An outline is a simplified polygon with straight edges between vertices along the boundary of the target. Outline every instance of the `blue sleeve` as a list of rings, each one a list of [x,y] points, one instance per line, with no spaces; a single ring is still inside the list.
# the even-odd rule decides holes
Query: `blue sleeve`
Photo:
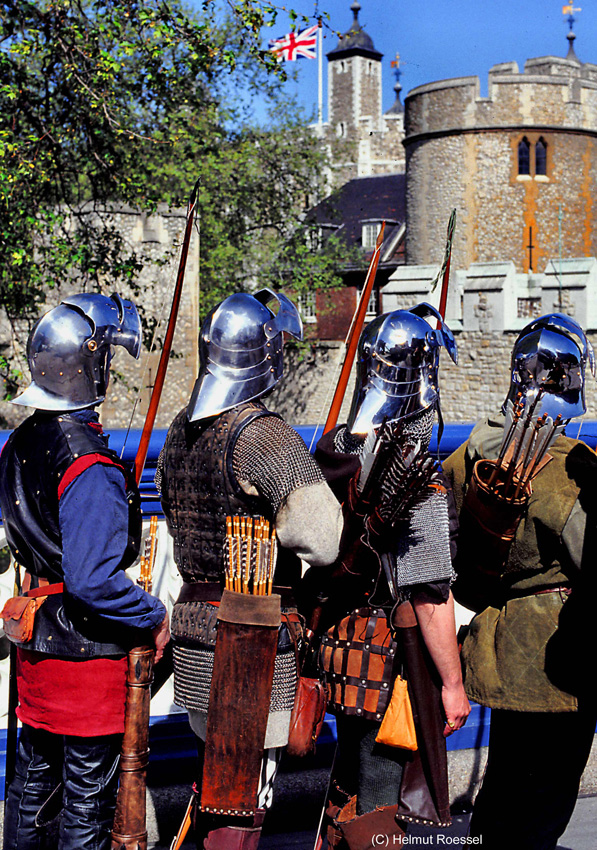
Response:
[[[123,475],[118,468],[97,463],[84,471],[67,487],[60,501],[59,514],[60,529],[62,537],[64,581],[68,594],[99,616],[126,626],[138,628],[154,628],[162,622],[166,612],[162,603],[128,579],[120,565],[127,545],[128,535],[128,508]]]

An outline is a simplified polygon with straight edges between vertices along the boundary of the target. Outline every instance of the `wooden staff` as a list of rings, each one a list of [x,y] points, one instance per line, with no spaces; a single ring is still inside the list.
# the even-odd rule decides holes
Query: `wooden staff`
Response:
[[[111,843],[112,850],[147,850],[146,807],[146,771],[148,760],[148,745],[150,702],[150,687],[153,676],[154,647],[135,647],[129,652],[125,725],[121,758],[121,771]],[[195,212],[199,182],[198,180],[191,193],[187,213],[187,220],[170,314],[159,364],[144,426],[134,465],[135,481],[139,485],[146,460],[151,432],[155,421],[170,355],[179,308]]]
[[[190,799],[182,822],[178,832],[171,844],[170,850],[180,850],[192,823],[192,811],[194,803],[194,794]]]
[[[353,321],[346,340],[347,349],[345,359],[324,428],[324,434],[334,428],[337,423],[357,348],[377,270],[379,262],[385,227],[385,221],[383,221],[378,235],[374,252],[371,259],[365,282]]]

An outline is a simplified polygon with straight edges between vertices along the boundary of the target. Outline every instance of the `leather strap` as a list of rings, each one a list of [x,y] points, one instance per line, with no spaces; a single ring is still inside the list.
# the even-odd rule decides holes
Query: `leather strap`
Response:
[[[25,595],[28,597],[33,598],[59,594],[64,592],[64,583],[51,584],[41,585],[40,587],[27,591]]]
[[[184,582],[181,589],[176,603],[191,602],[209,602],[216,605],[222,595],[222,589],[219,582],[200,581],[198,582]],[[281,596],[281,603],[283,607],[291,608],[295,606],[294,596],[291,587],[273,586],[273,593]]]

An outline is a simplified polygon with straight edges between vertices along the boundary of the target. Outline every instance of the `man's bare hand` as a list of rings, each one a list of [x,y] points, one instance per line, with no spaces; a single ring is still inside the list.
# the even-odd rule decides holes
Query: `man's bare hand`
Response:
[[[155,658],[156,663],[162,658],[165,646],[166,646],[170,639],[169,618],[167,611],[166,614],[161,624],[152,630],[156,653]]]
[[[442,701],[446,718],[446,724],[444,730],[444,737],[447,737],[460,728],[465,724],[471,709],[470,704],[461,681],[451,686],[442,686]]]

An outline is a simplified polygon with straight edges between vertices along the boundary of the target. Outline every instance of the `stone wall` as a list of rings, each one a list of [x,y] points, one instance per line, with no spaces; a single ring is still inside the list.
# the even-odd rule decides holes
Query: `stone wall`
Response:
[[[458,210],[452,260],[460,267],[498,259],[513,260],[518,271],[535,271],[557,253],[560,236],[563,257],[590,256],[597,254],[597,218],[593,199],[597,185],[597,90],[595,66],[568,59],[546,57],[528,61],[521,74],[515,62],[494,66],[489,73],[488,97],[481,97],[479,78],[469,77],[435,82],[411,90],[405,102],[405,135],[407,186],[407,223],[406,254],[409,265],[436,262],[444,242],[447,222],[452,208]],[[530,174],[519,173],[518,146],[524,139],[530,146]],[[540,139],[547,146],[546,174],[536,173],[535,150]]]
[[[446,422],[473,422],[498,410],[504,401],[509,387],[511,350],[517,336],[516,332],[457,332],[455,334],[458,347],[459,363],[455,366],[443,349],[440,358],[440,383],[442,412]],[[322,425],[326,420],[343,356],[342,343],[319,343],[316,347],[302,351],[286,351],[286,374],[268,400],[268,407],[278,412],[294,425]],[[587,367],[586,378],[587,419],[597,419],[597,384]],[[353,368],[348,384],[346,395],[338,422],[346,421],[350,407],[356,372]],[[588,335],[593,347],[597,346],[597,331]]]
[[[162,209],[154,216],[148,218],[130,209],[115,209],[110,212],[111,221],[125,237],[128,245],[145,259],[146,264],[138,280],[140,296],[120,289],[120,294],[133,300],[142,307],[147,318],[161,321],[159,335],[162,340],[168,319],[178,266],[178,254],[185,226],[185,212]],[[167,377],[155,427],[167,427],[174,415],[188,400],[198,367],[197,336],[200,290],[198,254],[198,239],[195,232],[191,241],[179,315]],[[138,361],[134,361],[123,348],[117,346],[111,370],[112,376],[106,402],[102,406],[102,421],[107,428],[142,428],[161,350],[161,342],[150,356],[144,349]],[[0,310],[0,341],[18,353],[20,367],[24,374],[23,387],[29,383],[29,373],[26,364],[25,349],[29,328],[25,322],[11,328],[4,313]],[[0,401],[0,428],[12,428],[30,413],[30,409]],[[49,292],[46,305],[40,315],[56,304],[69,293],[82,291],[77,285],[65,283],[57,290]],[[117,288],[109,279],[102,283],[102,293],[109,295]]]
[[[575,318],[584,329],[593,345],[597,345],[597,259],[591,257],[548,262],[542,274],[520,274],[512,262],[473,264],[467,269],[453,269],[447,307],[447,323],[454,333],[458,347],[459,363],[454,365],[444,350],[440,357],[440,383],[443,415],[447,422],[472,422],[501,407],[509,386],[511,350],[520,330],[536,317],[551,312],[563,312]],[[325,422],[344,354],[343,343],[318,341],[299,348],[287,349],[285,377],[271,397],[271,405],[297,426]],[[441,287],[432,288],[439,266],[399,266],[381,291],[381,308],[384,312],[409,308],[418,303],[426,302],[438,307]],[[586,383],[587,417],[597,419],[597,384],[587,367]],[[348,415],[355,377],[353,368],[339,421],[344,421]]]

